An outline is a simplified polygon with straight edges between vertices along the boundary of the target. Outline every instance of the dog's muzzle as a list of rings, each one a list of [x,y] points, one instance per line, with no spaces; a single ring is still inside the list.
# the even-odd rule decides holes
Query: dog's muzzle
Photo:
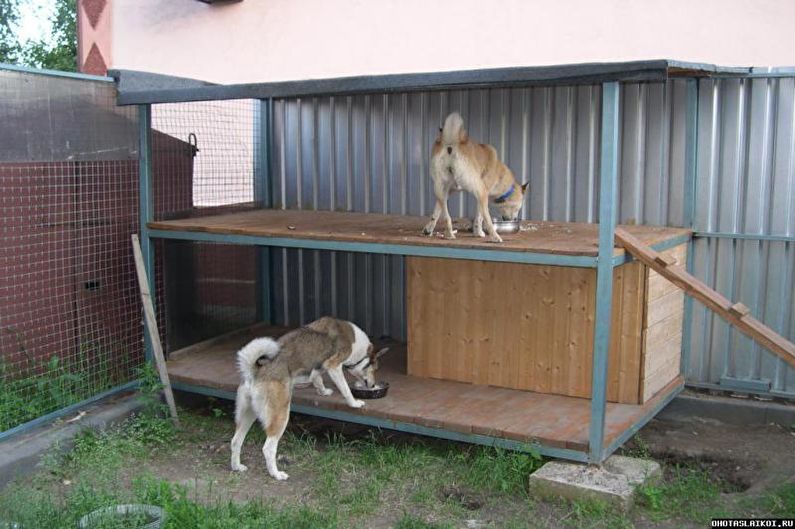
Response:
[[[448,154],[452,154],[452,147],[447,147],[447,150]]]

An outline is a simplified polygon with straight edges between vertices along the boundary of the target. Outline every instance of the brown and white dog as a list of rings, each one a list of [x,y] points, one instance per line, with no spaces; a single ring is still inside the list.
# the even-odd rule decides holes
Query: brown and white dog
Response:
[[[441,214],[445,223],[445,239],[455,239],[447,203],[450,191],[464,190],[474,195],[477,202],[477,214],[473,222],[473,234],[484,238],[483,223],[485,222],[489,242],[502,242],[501,238],[494,228],[489,211],[490,200],[504,221],[516,219],[523,204],[527,184],[519,185],[510,169],[499,160],[495,148],[490,145],[477,143],[470,139],[464,127],[463,118],[457,113],[451,113],[446,119],[433,146],[430,171],[434,186],[436,202],[431,220],[423,229],[423,234],[432,236],[438,220]]]
[[[311,381],[319,395],[329,396],[333,390],[325,388],[321,375],[326,371],[350,407],[359,408],[365,405],[364,401],[354,399],[342,370],[347,370],[362,384],[369,388],[374,386],[379,357],[386,352],[386,347],[376,353],[367,335],[353,323],[329,317],[323,317],[304,327],[291,331],[277,340],[270,338],[256,338],[236,353],[242,381],[237,390],[235,416],[236,430],[231,443],[231,466],[233,471],[244,471],[248,468],[240,463],[240,451],[246,435],[254,422],[259,419],[268,436],[262,450],[269,474],[277,480],[285,480],[289,475],[277,469],[276,458],[278,443],[288,423],[293,385],[297,382]]]

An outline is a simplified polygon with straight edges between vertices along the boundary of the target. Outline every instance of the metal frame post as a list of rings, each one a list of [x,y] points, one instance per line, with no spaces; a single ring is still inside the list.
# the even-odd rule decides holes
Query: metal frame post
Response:
[[[271,196],[270,159],[272,99],[254,101],[253,117],[254,167],[253,177],[254,181],[254,199],[263,209],[272,207]],[[258,246],[256,253],[256,317],[257,321],[271,322],[271,291],[270,246]]]
[[[685,227],[694,230],[695,226],[695,198],[697,186],[698,162],[698,103],[699,93],[697,79],[687,79],[686,91],[685,158],[685,170],[683,210],[684,217],[683,222]],[[691,354],[691,345],[693,322],[693,299],[686,295],[684,302],[682,347],[680,361],[680,373],[686,378],[688,373]],[[686,268],[688,273],[693,274],[694,270],[695,235],[688,243],[688,249],[686,261]]]
[[[154,277],[154,255],[148,223],[154,220],[154,205],[152,175],[151,113],[151,105],[145,104],[138,106],[139,122],[139,192],[140,240],[142,255],[151,293],[156,293]],[[145,355],[147,361],[152,361],[152,345],[146,332],[144,333]]]
[[[615,210],[617,187],[619,124],[619,84],[615,82],[602,83],[601,146],[599,212],[599,245],[597,267],[596,310],[594,328],[594,344],[592,366],[592,388],[591,411],[589,430],[589,462],[599,464],[605,458],[604,441],[610,332],[612,308],[614,254]]]

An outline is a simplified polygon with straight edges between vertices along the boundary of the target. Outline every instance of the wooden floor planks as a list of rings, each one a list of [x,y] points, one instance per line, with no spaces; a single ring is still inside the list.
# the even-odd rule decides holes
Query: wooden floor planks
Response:
[[[347,407],[337,391],[330,397],[320,397],[310,388],[298,389],[293,398],[294,403],[417,424],[433,428],[444,428],[455,432],[489,435],[524,442],[538,441],[548,446],[581,450],[587,450],[590,401],[586,399],[407,376],[405,372],[405,347],[393,343],[393,350],[386,356],[379,378],[390,382],[389,395],[384,399],[368,401],[365,408],[358,410]],[[236,367],[235,352],[254,336],[270,335],[277,336],[286,329],[261,326],[209,341],[172,354],[168,362],[168,371],[173,381],[235,392],[239,378]],[[656,403],[683,383],[678,379],[646,405],[608,404],[606,420],[606,445],[647,413]]]
[[[459,233],[456,240],[447,241],[437,236],[427,237],[420,234],[428,219],[424,217],[321,211],[289,210],[253,210],[236,213],[148,223],[151,229],[171,231],[183,231],[222,234],[293,238],[314,240],[376,243],[423,246],[443,246],[453,248],[474,248],[490,250],[517,251],[577,256],[596,256],[598,252],[598,224],[524,221],[525,230],[515,234],[503,234],[503,244],[492,244],[463,231],[471,222],[465,219],[457,219],[455,223]],[[652,245],[680,236],[689,235],[690,231],[678,228],[645,226],[623,226],[646,245]],[[623,255],[623,249],[616,247],[615,255]]]

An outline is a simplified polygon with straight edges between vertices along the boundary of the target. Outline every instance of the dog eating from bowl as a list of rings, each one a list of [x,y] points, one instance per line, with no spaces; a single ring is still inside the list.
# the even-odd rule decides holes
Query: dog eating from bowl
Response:
[[[276,455],[279,441],[288,423],[293,385],[309,380],[320,396],[330,396],[334,391],[325,387],[322,375],[327,373],[349,406],[360,409],[366,402],[354,398],[342,370],[347,370],[362,387],[376,389],[375,377],[380,357],[388,351],[387,347],[376,352],[366,333],[353,323],[329,317],[323,317],[305,326],[289,332],[277,340],[267,337],[255,339],[238,351],[237,358],[242,380],[237,390],[235,412],[236,430],[231,442],[231,470],[242,472],[248,469],[240,460],[242,444],[253,423],[259,420],[265,430],[267,437],[262,449],[268,473],[277,480],[286,480],[289,476],[277,468]]]
[[[473,234],[479,237],[486,237],[483,227],[485,223],[488,242],[503,242],[490,216],[489,205],[493,206],[502,220],[507,221],[517,220],[527,191],[528,184],[518,184],[511,170],[499,160],[496,149],[490,145],[477,143],[469,137],[460,114],[454,112],[447,116],[432,149],[430,174],[433,181],[436,201],[431,219],[423,230],[424,235],[432,236],[439,218],[444,222],[444,236],[448,239],[456,239],[447,205],[449,194],[454,191],[467,191],[475,197],[477,205],[477,213],[473,221]]]

